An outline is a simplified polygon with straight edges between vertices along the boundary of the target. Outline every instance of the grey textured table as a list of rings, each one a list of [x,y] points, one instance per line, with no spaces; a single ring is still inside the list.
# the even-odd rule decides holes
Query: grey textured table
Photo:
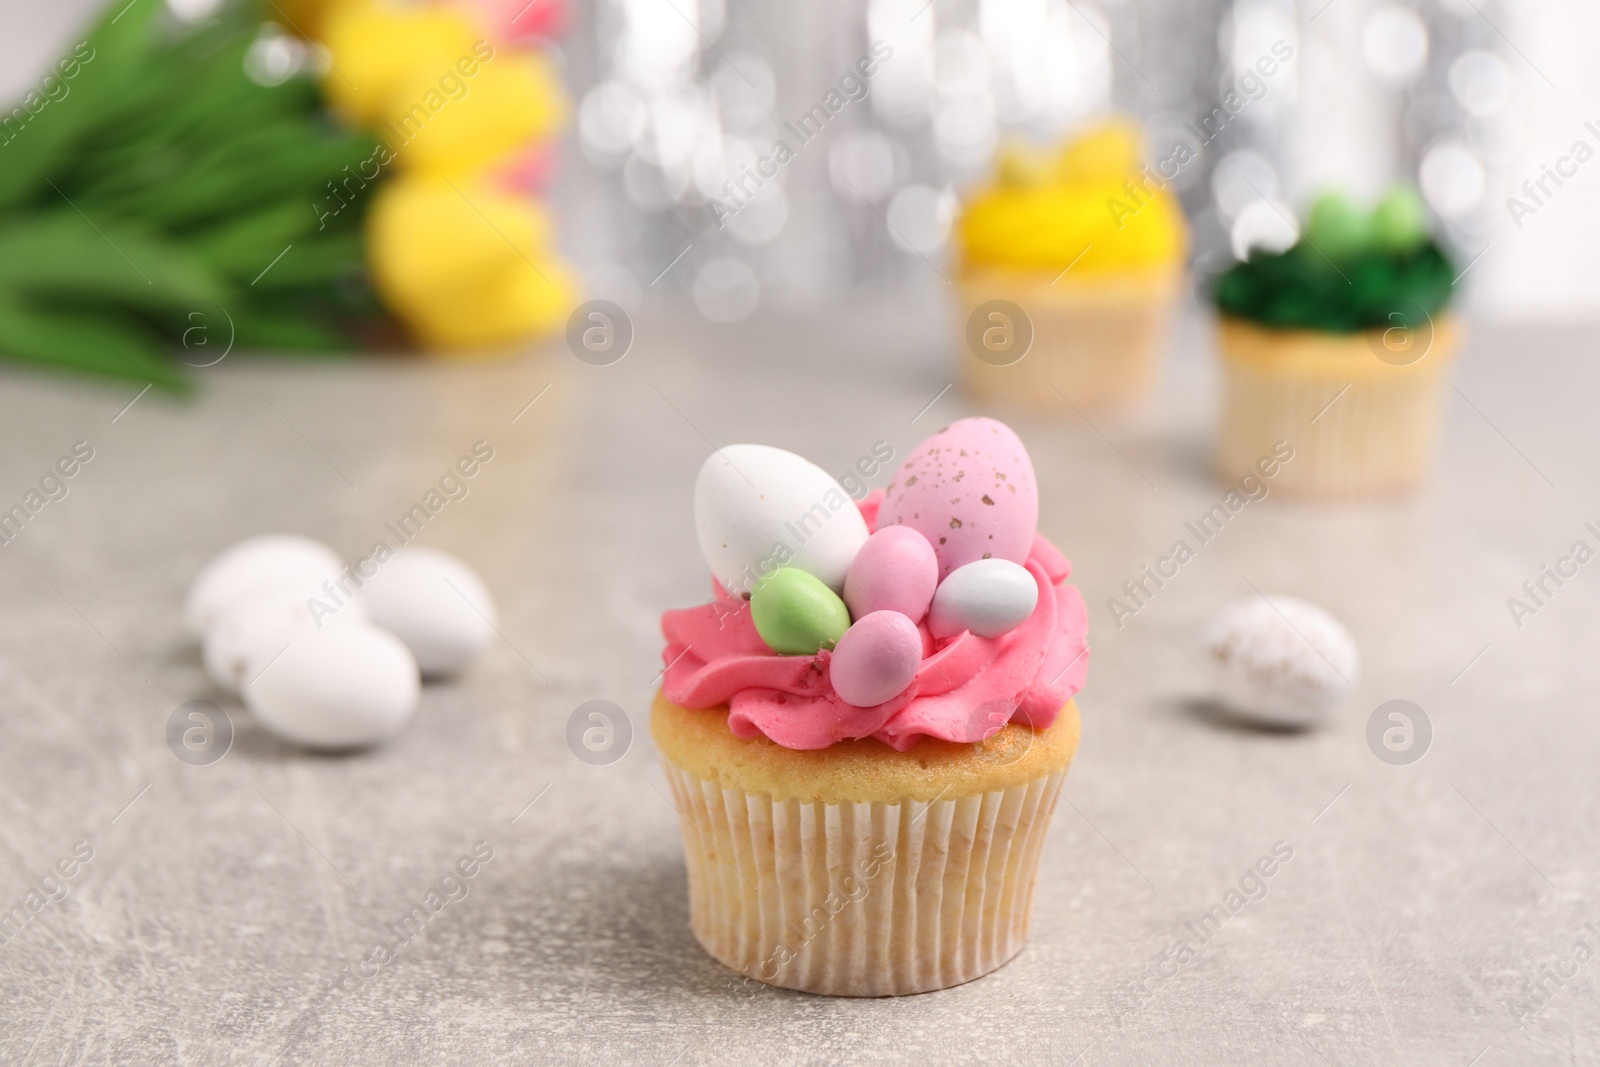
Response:
[[[689,511],[692,477],[712,445],[753,439],[800,451],[839,471],[883,438],[902,456],[925,434],[974,409],[949,383],[942,322],[919,308],[724,328],[644,314],[633,351],[615,367],[590,368],[559,349],[507,362],[458,366],[388,358],[323,364],[233,357],[202,373],[203,393],[187,406],[133,388],[7,372],[0,390],[0,504],[8,507],[80,439],[95,456],[0,554],[0,901],[20,900],[83,840],[94,854],[0,950],[0,1060],[9,1063],[965,1062],[1489,1064],[1600,1060],[1596,996],[1600,942],[1596,575],[1586,566],[1518,629],[1505,602],[1600,520],[1590,407],[1600,382],[1586,332],[1474,331],[1450,393],[1440,477],[1418,496],[1333,509],[1273,497],[1248,507],[1135,617],[1116,628],[1106,602],[1222,493],[1203,466],[1216,385],[1199,319],[1179,332],[1160,395],[1142,412],[1110,419],[1012,417],[1041,473],[1043,530],[1072,558],[1091,613],[1092,664],[1081,702],[1085,739],[1049,837],[1028,949],[989,979],[938,994],[867,1003],[743,989],[690,936],[681,844],[643,721],[659,660],[658,612],[706,593]],[[258,531],[301,531],[360,554],[480,439],[495,457],[428,525],[421,541],[459,553],[480,570],[500,600],[504,639],[459,683],[429,687],[410,729],[381,750],[340,759],[307,755],[270,739],[209,686],[177,620],[185,584],[217,549]],[[1253,586],[1319,600],[1353,628],[1365,659],[1356,693],[1323,730],[1283,734],[1241,729],[1201,706],[1195,634],[1209,615]],[[180,763],[163,740],[172,710],[192,698],[225,702],[239,727],[231,752],[211,767]],[[633,718],[632,749],[607,767],[580,763],[565,743],[568,715],[588,699],[614,700]],[[1395,697],[1425,708],[1435,736],[1419,763],[1391,767],[1368,750],[1367,717]],[[482,840],[494,856],[385,967],[355,967]],[[1253,900],[1203,942],[1191,930],[1280,840],[1294,852]]]

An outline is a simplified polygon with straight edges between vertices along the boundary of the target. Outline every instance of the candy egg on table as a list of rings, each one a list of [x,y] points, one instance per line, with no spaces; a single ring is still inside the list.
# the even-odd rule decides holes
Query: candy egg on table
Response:
[[[336,607],[319,586],[287,586],[264,589],[233,603],[208,627],[202,645],[202,658],[207,675],[222,688],[236,693],[240,685],[268,664],[298,636],[314,634],[323,628],[369,622],[369,615],[363,597],[345,599]]]
[[[765,445],[741,444],[721,448],[704,462],[697,478],[694,493],[694,513],[699,544],[710,570],[723,587],[735,596],[749,596],[758,580],[774,569],[787,566],[810,574],[836,593],[841,593],[849,566],[868,537],[868,528],[856,505],[837,480],[811,462],[791,452]]]
[[[373,624],[396,635],[412,652],[424,676],[448,675],[464,668],[492,642],[496,634],[497,616],[494,602],[486,586],[470,567],[453,555],[428,547],[401,548],[362,584],[362,592]]]
[[[1336,618],[1315,604],[1292,596],[1274,595],[1269,597],[1255,596],[1234,602],[1207,628],[1204,637],[1205,653],[1211,667],[1215,699],[1224,707],[1244,717],[1273,725],[1304,727],[1320,721],[1348,694],[1358,677],[1359,655],[1353,636]]]
[[[958,568],[942,581],[934,595],[928,617],[928,628],[935,637],[948,637],[967,630],[981,637],[996,637],[1018,627],[1032,612],[1038,599],[1038,585],[1032,574],[1019,564],[1003,559],[987,559],[973,562]]]
[[[897,470],[878,512],[877,528],[906,525],[925,535],[939,560],[939,581],[945,580],[955,569],[981,559],[995,558],[1024,564],[1035,537],[1038,514],[1037,484],[1032,464],[1018,436],[1008,427],[993,419],[977,417],[957,421],[919,444]]]
[[[409,649],[395,636],[366,623],[324,629],[292,642],[280,657],[240,689],[246,705],[264,727],[284,740],[316,749],[346,749],[375,745],[397,734],[414,714],[421,690],[418,666]]]
[[[881,610],[862,615],[837,641],[829,666],[830,682],[836,694],[847,703],[859,707],[872,707],[889,700],[904,691],[914,678],[920,666],[922,650],[921,636],[915,623],[899,611]]]
[[[818,578],[798,568],[786,567],[778,569],[757,581],[750,602],[751,619],[762,640],[775,652],[788,655],[812,655],[822,648],[832,648],[850,626],[850,617],[843,600]]]
[[[262,535],[237,543],[216,557],[204,567],[191,585],[185,605],[185,625],[196,638],[203,637],[207,628],[231,604],[263,589],[279,585],[319,585],[328,579],[336,583],[344,576],[345,563],[330,548],[309,538],[293,535]]]

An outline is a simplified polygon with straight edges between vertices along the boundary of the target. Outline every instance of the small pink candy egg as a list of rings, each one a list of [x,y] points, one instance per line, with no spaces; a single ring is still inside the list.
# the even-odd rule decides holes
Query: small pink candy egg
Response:
[[[870,536],[854,557],[845,579],[844,598],[853,619],[860,619],[876,611],[897,611],[917,623],[926,614],[938,581],[938,562],[932,546],[922,534],[909,526],[897,525],[879,530]]]
[[[852,625],[839,640],[832,654],[829,671],[832,687],[841,700],[856,707],[874,707],[900,694],[914,679],[921,663],[922,643],[917,626],[905,615],[897,611],[883,610],[866,614]]]

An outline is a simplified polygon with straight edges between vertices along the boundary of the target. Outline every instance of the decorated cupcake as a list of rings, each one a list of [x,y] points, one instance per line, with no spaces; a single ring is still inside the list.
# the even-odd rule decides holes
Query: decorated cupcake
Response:
[[[816,993],[855,996],[904,995],[957,985],[1000,967],[1023,947],[1045,830],[1080,734],[1074,702],[1087,669],[1086,612],[1062,555],[1037,532],[1037,488],[1030,460],[1015,433],[999,422],[976,417],[954,423],[918,446],[888,486],[855,502],[831,476],[797,455],[758,444],[718,449],[699,471],[694,508],[700,543],[713,578],[710,604],[664,613],[664,681],[650,724],[682,823],[694,934],[713,957],[752,980]]]
[[[1224,365],[1225,401],[1216,459],[1218,475],[1232,481],[1287,442],[1295,453],[1277,476],[1274,487],[1318,495],[1374,494],[1413,487],[1429,473],[1436,438],[1440,395],[1459,340],[1459,327],[1445,311],[1453,295],[1454,268],[1427,231],[1425,210],[1414,191],[1398,187],[1368,214],[1337,195],[1316,202],[1300,240],[1281,254],[1256,251],[1217,279],[1214,298],[1220,311],[1219,346]]]
[[[1138,127],[1117,119],[1092,128],[1054,155],[1018,145],[1002,150],[995,180],[971,197],[958,224],[960,319],[959,357],[966,386],[978,395],[1041,409],[1118,405],[1139,397],[1150,382],[1183,277],[1185,230],[1180,209],[1158,167],[1140,165]],[[1163,161],[1175,175],[1177,162]]]

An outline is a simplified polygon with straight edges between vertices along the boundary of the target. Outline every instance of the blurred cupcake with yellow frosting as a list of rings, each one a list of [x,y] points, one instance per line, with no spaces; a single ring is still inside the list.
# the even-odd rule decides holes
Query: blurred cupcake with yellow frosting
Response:
[[[1140,162],[1140,134],[1133,123],[1115,118],[1092,127],[1054,153],[1018,144],[1001,149],[994,180],[969,199],[957,227],[963,377],[968,389],[980,396],[1043,409],[1116,406],[1136,400],[1148,387],[1184,277],[1186,230],[1177,200]]]

